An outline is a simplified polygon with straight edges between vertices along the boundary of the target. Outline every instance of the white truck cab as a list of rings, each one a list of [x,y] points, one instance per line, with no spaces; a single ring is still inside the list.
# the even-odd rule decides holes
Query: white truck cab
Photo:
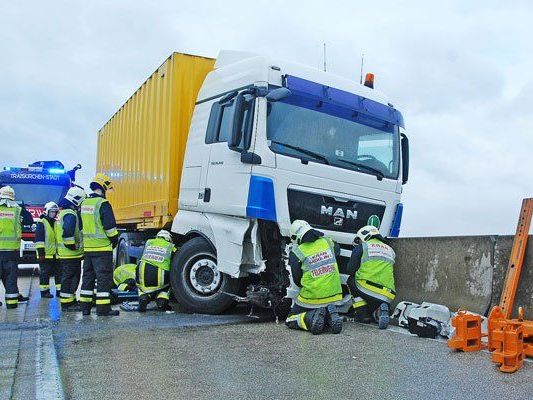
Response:
[[[306,66],[246,53],[226,51],[219,54],[213,71],[208,74],[198,96],[189,132],[182,174],[178,211],[172,225],[172,231],[187,240],[176,257],[172,283],[176,296],[186,307],[198,312],[220,312],[235,299],[244,299],[258,305],[275,307],[283,301],[289,281],[285,264],[289,230],[292,220],[303,219],[341,244],[341,272],[357,230],[367,224],[377,225],[384,236],[398,236],[402,210],[400,195],[408,177],[408,144],[402,116],[383,95],[371,88],[350,80]]]

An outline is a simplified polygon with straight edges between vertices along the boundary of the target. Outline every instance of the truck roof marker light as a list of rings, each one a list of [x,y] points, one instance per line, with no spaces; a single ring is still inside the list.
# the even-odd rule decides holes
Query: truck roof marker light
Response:
[[[65,170],[63,169],[55,168],[51,168],[47,171],[51,174],[64,174],[65,172]]]
[[[365,75],[365,79],[364,86],[368,87],[372,89],[374,88],[374,79],[375,77],[373,73],[368,73]]]

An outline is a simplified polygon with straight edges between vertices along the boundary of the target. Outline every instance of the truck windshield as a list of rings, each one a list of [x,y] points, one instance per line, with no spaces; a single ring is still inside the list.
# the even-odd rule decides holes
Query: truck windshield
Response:
[[[68,188],[64,186],[44,184],[15,184],[11,183],[9,184],[15,191],[15,193],[17,202],[24,202],[25,205],[34,206],[42,206],[50,201],[57,203],[62,199]]]
[[[342,168],[397,180],[399,172],[399,127],[384,123],[382,129],[327,113],[308,108],[282,102],[273,102],[268,104],[267,137],[271,151],[304,160],[323,163]]]

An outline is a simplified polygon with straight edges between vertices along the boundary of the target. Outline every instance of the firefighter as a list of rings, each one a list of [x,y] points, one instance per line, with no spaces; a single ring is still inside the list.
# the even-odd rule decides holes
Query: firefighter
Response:
[[[94,301],[96,305],[96,313],[100,316],[118,316],[120,311],[111,309],[110,291],[113,285],[113,256],[112,251],[118,243],[118,233],[112,207],[106,198],[106,192],[112,188],[111,179],[106,175],[98,172],[89,185],[92,192],[81,204],[81,216],[83,229],[84,263],[80,300],[83,315],[89,315]],[[96,279],[96,298],[93,300]]]
[[[6,307],[10,309],[17,308],[19,302],[27,301],[29,299],[20,294],[18,288],[18,262],[20,255],[20,249],[23,225],[33,225],[33,219],[31,215],[25,208],[18,205],[15,201],[15,192],[13,188],[9,186],[4,186],[0,188],[0,277],[5,289],[5,295]]]
[[[305,221],[295,219],[290,228],[291,239],[293,246],[289,256],[289,263],[293,280],[296,285],[300,287],[300,291],[285,323],[289,328],[309,331],[313,334],[319,334],[328,328],[335,334],[340,333],[342,329],[342,320],[337,311],[335,303],[342,300],[341,282],[336,259],[340,251],[339,246],[321,232],[314,229]]]
[[[82,227],[79,212],[79,208],[82,202],[86,197],[85,191],[80,187],[75,186],[70,188],[60,203],[61,209],[58,219],[55,224],[55,228],[57,247],[57,255],[62,273],[62,289],[60,298],[61,308],[62,311],[81,311],[80,307],[75,296],[79,284],[81,272],[81,264],[83,257]]]
[[[354,248],[347,267],[349,276],[348,284],[353,297],[353,308],[350,313],[359,322],[370,323],[373,319],[377,322],[380,329],[386,329],[390,319],[389,312],[391,303],[395,296],[395,287],[393,271],[395,260],[395,252],[386,242],[376,227],[369,225],[358,230],[354,243]]]
[[[164,311],[168,310],[169,294],[170,289],[169,274],[172,256],[176,250],[170,232],[163,230],[159,231],[154,239],[149,239],[145,245],[142,256],[137,266],[136,276],[137,278],[137,286],[139,293],[139,312],[145,312],[148,304],[155,299],[158,309]]]
[[[58,205],[54,202],[47,202],[44,207],[44,211],[40,218],[39,222],[36,224],[35,239],[34,239],[37,256],[39,263],[39,285],[41,298],[51,298],[55,297],[50,292],[50,278],[54,278],[56,297],[60,297],[61,283],[61,273],[59,264],[56,258],[57,252],[56,239],[54,230],[54,226],[59,209]]]
[[[118,291],[123,292],[132,292],[137,290],[136,279],[136,273],[137,265],[132,263],[119,266],[113,271],[113,281],[116,286]]]

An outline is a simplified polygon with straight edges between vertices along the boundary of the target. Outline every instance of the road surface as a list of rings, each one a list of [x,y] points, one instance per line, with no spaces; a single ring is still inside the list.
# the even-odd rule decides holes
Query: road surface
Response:
[[[533,390],[533,363],[527,362],[521,370],[511,375],[500,373],[487,352],[466,354],[451,352],[443,341],[422,339],[403,333],[397,327],[382,332],[372,326],[345,322],[342,334],[313,336],[305,332],[292,331],[263,317],[259,319],[247,317],[247,309],[239,309],[228,315],[212,316],[151,312],[141,315],[134,312],[122,312],[119,317],[83,317],[77,314],[60,315],[58,300],[39,300],[37,276],[20,278],[21,293],[32,295],[29,304],[20,306],[17,311],[0,308],[0,334],[2,338],[0,362],[0,399],[98,399],[128,398],[159,399],[165,398],[188,399],[361,399],[367,398],[410,399],[420,398],[441,399],[475,398],[490,399],[529,399]]]

